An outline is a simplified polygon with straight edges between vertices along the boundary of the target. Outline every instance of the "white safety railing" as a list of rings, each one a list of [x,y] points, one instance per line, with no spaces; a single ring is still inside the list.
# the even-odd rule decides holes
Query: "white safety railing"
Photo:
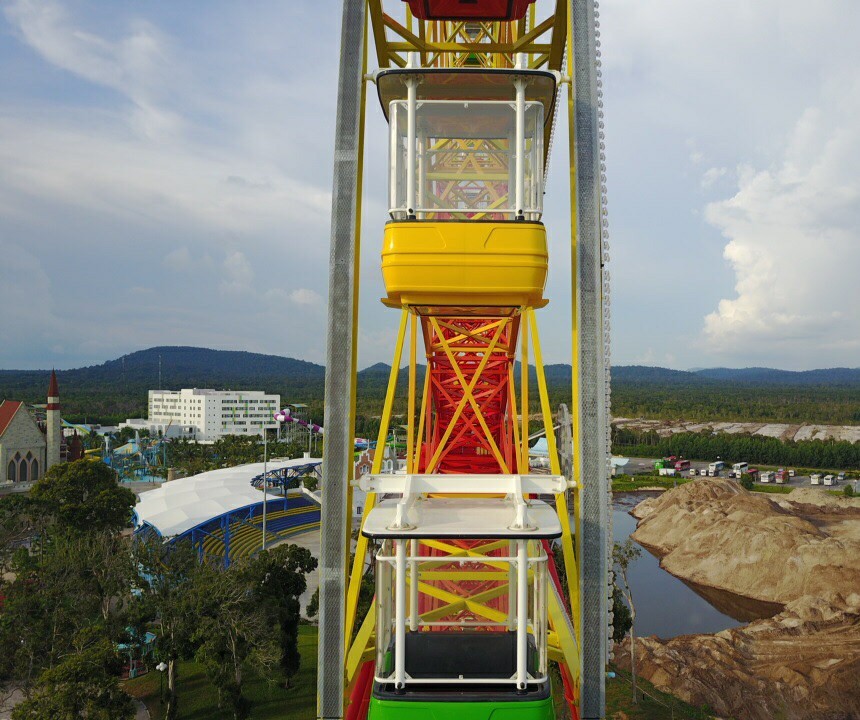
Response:
[[[509,684],[524,692],[531,685],[541,684],[547,681],[547,556],[540,541],[511,539],[509,554],[504,556],[420,556],[421,540],[385,539],[376,558],[376,587],[377,647],[375,680],[401,689],[418,684]],[[407,671],[407,633],[421,632],[430,637],[436,632],[448,633],[469,628],[495,628],[516,632],[512,674],[496,677],[470,677],[468,667],[447,677],[434,672],[432,677],[412,677]],[[451,566],[466,573],[484,565],[508,580],[506,621],[478,620],[422,620],[419,610],[422,583],[433,583],[431,565]],[[533,663],[529,663],[529,647],[534,648]],[[498,569],[500,565],[508,565],[508,571]]]

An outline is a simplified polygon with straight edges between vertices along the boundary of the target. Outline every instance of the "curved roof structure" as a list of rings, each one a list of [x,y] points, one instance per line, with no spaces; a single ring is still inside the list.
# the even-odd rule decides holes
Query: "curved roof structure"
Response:
[[[235,467],[219,469],[164,483],[161,487],[140,494],[140,499],[134,510],[136,529],[148,524],[164,538],[176,536],[212,519],[247,506],[263,502],[263,493],[250,484],[253,480],[263,474],[264,463],[255,463]],[[319,459],[307,458],[297,458],[286,460],[272,460],[267,463],[268,473],[323,462]]]

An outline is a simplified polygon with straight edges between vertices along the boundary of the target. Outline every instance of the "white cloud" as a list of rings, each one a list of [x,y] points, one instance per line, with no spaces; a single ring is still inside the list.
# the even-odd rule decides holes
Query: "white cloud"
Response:
[[[313,290],[304,288],[299,288],[291,291],[289,297],[292,302],[299,305],[319,305],[322,301],[320,294]]]
[[[726,167],[711,167],[702,175],[701,184],[702,188],[709,188],[718,180],[726,175],[728,171]]]
[[[132,123],[142,134],[157,137],[177,129],[180,117],[160,106],[158,94],[170,72],[171,64],[165,40],[151,23],[138,19],[131,22],[128,33],[116,39],[109,39],[77,26],[60,3],[47,0],[17,0],[6,7],[5,14],[17,29],[25,42],[51,64],[89,81],[112,89],[124,95],[132,104]]]
[[[779,163],[768,169],[741,168],[737,193],[732,197],[709,205],[705,217],[729,239],[723,254],[734,270],[736,297],[721,300],[716,310],[705,318],[704,331],[710,349],[715,352],[736,351],[740,346],[755,354],[768,354],[776,365],[795,365],[798,358],[811,357],[817,366],[857,365],[860,346],[860,283],[857,278],[860,257],[860,128],[855,121],[860,111],[860,79],[835,75],[819,106],[809,108],[799,117]]]
[[[247,294],[253,290],[254,272],[246,256],[240,251],[235,251],[224,260],[223,267],[224,273],[221,285],[222,292],[232,295]]]

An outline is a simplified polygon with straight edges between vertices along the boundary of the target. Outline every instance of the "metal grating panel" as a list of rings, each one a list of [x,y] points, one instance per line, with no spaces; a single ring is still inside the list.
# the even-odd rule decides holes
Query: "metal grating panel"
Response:
[[[601,172],[602,150],[599,135],[598,107],[600,103],[597,73],[594,0],[571,0],[574,52],[575,132],[577,156],[577,212],[579,272],[580,354],[580,403],[581,445],[579,458],[582,482],[581,499],[582,652],[583,658],[581,717],[585,720],[603,718],[605,713],[605,664],[607,656],[608,599],[607,595],[609,498],[608,471],[606,369],[604,319]]]
[[[358,157],[361,107],[365,0],[344,0],[342,20],[341,53],[337,108],[332,203],[325,401],[325,462],[322,475],[319,638],[318,647],[318,717],[328,719],[342,718],[344,701],[344,657],[345,593],[347,553],[345,523],[350,521],[352,511],[347,505],[347,485],[351,467],[354,435],[351,425],[351,389],[353,381],[354,301],[355,274],[354,259],[360,162]]]

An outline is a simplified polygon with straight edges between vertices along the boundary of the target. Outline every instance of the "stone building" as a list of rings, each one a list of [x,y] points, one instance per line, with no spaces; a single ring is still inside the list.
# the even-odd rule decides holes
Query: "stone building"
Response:
[[[0,402],[0,483],[31,482],[43,477],[49,468],[61,460],[62,446],[62,430],[60,414],[59,393],[56,374],[52,372],[50,381],[46,411],[46,422],[44,428],[39,424],[22,401],[6,400]]]

